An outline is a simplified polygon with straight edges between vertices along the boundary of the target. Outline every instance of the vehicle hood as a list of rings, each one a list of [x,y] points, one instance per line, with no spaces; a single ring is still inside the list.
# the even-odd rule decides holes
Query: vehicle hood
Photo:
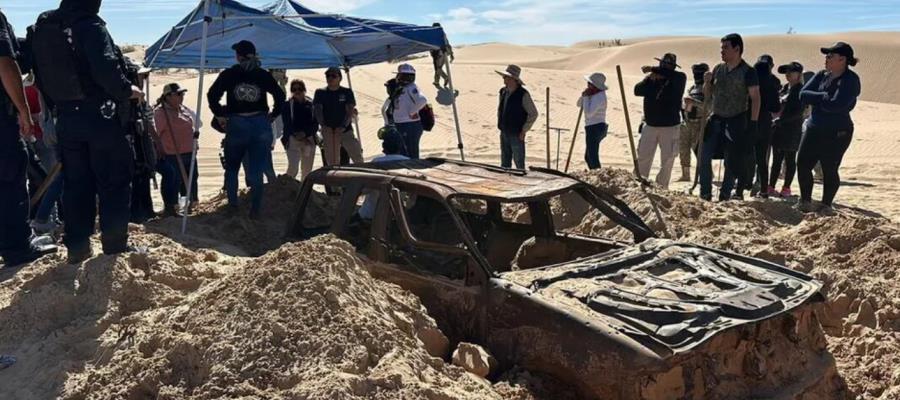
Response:
[[[768,262],[700,246],[652,238],[641,244],[558,265],[529,270],[503,273],[501,278],[526,288],[564,313],[570,314],[605,331],[610,329],[629,336],[664,357],[690,350],[726,329],[770,318],[787,312],[810,301],[821,301],[821,283],[808,276]]]

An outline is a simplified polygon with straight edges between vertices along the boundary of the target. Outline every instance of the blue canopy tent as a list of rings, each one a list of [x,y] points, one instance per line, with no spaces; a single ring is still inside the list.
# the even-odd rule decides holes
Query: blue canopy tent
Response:
[[[295,69],[309,69],[339,66],[346,69],[351,90],[350,67],[392,61],[410,55],[438,49],[447,44],[445,33],[441,27],[420,26],[334,14],[319,14],[292,0],[278,0],[259,9],[248,6],[234,0],[202,0],[194,10],[147,50],[145,66],[152,69],[169,68],[191,68],[200,70],[198,93],[203,93],[205,69],[226,69],[235,63],[232,45],[242,39],[254,42],[266,68]],[[461,159],[465,159],[457,109],[454,96],[452,105]],[[198,97],[197,114],[201,113],[203,95]],[[451,77],[449,81],[451,93],[455,93]],[[451,72],[449,63],[445,63],[449,76]],[[196,167],[193,161],[190,170],[191,175]],[[186,216],[181,230],[186,230]],[[358,123],[356,128],[358,137],[360,132]],[[198,116],[197,130],[201,121]]]

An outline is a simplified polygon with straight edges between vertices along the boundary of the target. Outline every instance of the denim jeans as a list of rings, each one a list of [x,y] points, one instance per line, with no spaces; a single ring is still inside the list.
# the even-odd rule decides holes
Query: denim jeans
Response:
[[[599,169],[601,165],[599,149],[601,141],[607,136],[608,130],[608,125],[604,123],[597,124],[585,127],[586,135],[586,141],[585,160],[589,169]]]
[[[505,168],[511,168],[513,161],[517,169],[525,169],[525,142],[519,138],[519,133],[513,133],[501,132],[500,136],[501,144],[501,166]]]
[[[424,131],[422,124],[418,121],[413,121],[415,122],[401,123],[396,124],[396,129],[404,139],[405,147],[405,151],[401,153],[411,159],[420,159],[420,141]]]
[[[266,164],[266,153],[270,152],[272,139],[271,127],[266,116],[262,114],[255,116],[232,116],[228,118],[227,132],[224,144],[225,166],[225,187],[229,204],[238,205],[238,176],[243,160],[248,159],[245,171],[251,194],[251,211],[258,212],[261,208],[263,193],[263,175]]]
[[[747,125],[747,117],[745,113],[734,117],[728,118],[713,116],[709,121],[705,138],[703,139],[700,163],[700,197],[706,199],[711,199],[713,174],[712,167],[712,160],[724,147],[725,172],[720,191],[720,199],[727,199],[731,197],[731,193],[734,188],[736,179],[739,192],[746,187],[747,172],[746,163],[749,154],[753,152],[752,143],[748,140],[746,131]]]
[[[178,164],[178,157],[180,157],[186,173],[190,173],[191,161],[191,153],[176,155],[167,155],[157,163],[157,169],[162,177],[160,190],[165,206],[170,207],[178,207],[178,203],[179,195],[186,196],[186,187],[182,177],[181,169]],[[194,202],[198,201],[198,191],[197,187],[198,171],[195,167],[191,185],[191,194],[189,202]]]

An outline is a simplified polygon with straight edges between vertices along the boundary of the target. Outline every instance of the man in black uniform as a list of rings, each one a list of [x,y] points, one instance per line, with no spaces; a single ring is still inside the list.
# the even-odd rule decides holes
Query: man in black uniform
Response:
[[[126,78],[123,60],[99,15],[101,0],[62,0],[58,9],[43,13],[29,34],[38,86],[58,110],[57,126],[65,186],[64,203],[66,218],[64,241],[68,249],[69,263],[81,263],[92,255],[89,238],[93,234],[97,212],[96,204],[99,197],[101,239],[104,254],[118,254],[128,251],[128,229],[133,161],[133,153],[124,131],[121,111],[130,99],[143,99],[143,93]]]
[[[42,240],[34,236],[28,224],[29,202],[26,180],[28,157],[23,139],[32,137],[33,127],[22,84],[20,67],[18,62],[19,48],[15,35],[4,14],[0,11],[0,78],[2,85],[0,92],[0,254],[4,261],[4,266],[15,266],[35,260],[41,256],[55,251],[57,247],[47,244],[41,245]]]

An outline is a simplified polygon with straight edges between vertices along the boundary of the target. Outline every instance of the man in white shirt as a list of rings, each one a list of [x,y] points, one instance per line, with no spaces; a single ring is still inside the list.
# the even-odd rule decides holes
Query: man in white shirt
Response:
[[[390,91],[385,107],[384,114],[387,125],[393,125],[402,137],[405,150],[400,152],[412,159],[419,159],[419,150],[420,140],[424,130],[419,113],[428,103],[427,99],[421,94],[415,82],[416,72],[410,64],[401,64],[398,68],[398,72],[396,77],[397,89]]]
[[[404,144],[403,138],[396,131],[388,130],[385,134],[382,145],[384,154],[376,157],[370,162],[374,163],[389,162],[394,161],[409,160],[410,158],[400,153]],[[365,199],[362,205],[358,211],[359,216],[364,220],[371,221],[375,216],[379,194],[376,192],[365,194]]]

